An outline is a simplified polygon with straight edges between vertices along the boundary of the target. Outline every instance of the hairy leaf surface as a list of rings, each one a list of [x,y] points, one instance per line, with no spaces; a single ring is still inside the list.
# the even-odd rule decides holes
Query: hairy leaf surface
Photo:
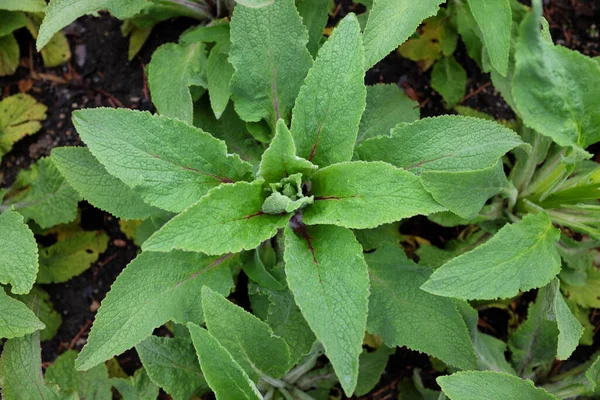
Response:
[[[5,293],[4,288],[0,287],[0,308],[2,311],[0,314],[0,338],[5,338],[10,339],[23,336],[45,328],[45,324],[39,320],[36,316],[24,303],[9,296]]]
[[[15,294],[25,294],[30,291],[35,281],[38,270],[38,248],[33,234],[29,228],[24,222],[23,217],[18,213],[10,209],[0,214],[0,284],[11,284],[11,292]]]
[[[402,249],[394,245],[387,244],[364,256],[368,265],[371,285],[371,295],[369,299],[369,315],[367,326],[369,332],[379,335],[389,347],[406,346],[412,349],[432,355],[446,363],[462,369],[473,369],[476,364],[476,358],[466,325],[452,300],[427,293],[419,288],[433,271],[429,268],[416,265],[406,257]]]
[[[366,105],[366,90],[364,84],[364,53],[359,23],[354,14],[349,14],[337,26],[328,40],[320,49],[316,60],[309,72],[297,98],[293,113],[291,129],[298,155],[322,167],[339,162],[351,160],[361,115]]]
[[[351,395],[356,387],[358,372],[358,361],[367,320],[368,274],[361,247],[350,230],[340,227],[324,225],[302,228],[297,234],[287,227],[285,233],[285,267],[288,283],[299,307],[318,340],[321,341],[346,394]]]
[[[262,181],[256,181],[252,183],[240,182],[233,185],[224,185],[215,189],[197,203],[172,219],[143,244],[145,250],[164,252],[177,249],[202,252],[208,254],[220,254],[254,249],[262,242],[272,237],[277,233],[277,229],[283,228],[289,219],[290,215],[276,215],[264,214],[261,210],[266,195],[262,187]]]
[[[308,35],[306,30],[292,0],[278,0],[271,5],[261,8],[235,7],[231,22],[231,46],[229,60],[235,69],[231,82],[231,88],[236,110],[243,120],[257,122],[264,118],[273,128],[279,118],[287,119],[303,81],[312,63],[312,58],[306,47]]]
[[[560,231],[553,227],[551,220],[545,213],[527,215],[518,223],[505,226],[488,241],[471,251],[454,258],[435,271],[422,288],[430,293],[464,299],[486,299],[507,298],[517,295],[520,290],[525,291],[543,286],[548,283],[560,272],[561,260],[554,246],[560,236]]]
[[[200,366],[205,377],[217,400],[262,400],[262,396],[252,381],[227,350],[206,330],[190,322],[188,326],[197,355],[200,362]]]
[[[145,203],[141,196],[118,179],[108,173],[103,165],[97,161],[87,148],[81,147],[62,147],[52,150],[52,158],[56,167],[74,189],[87,201],[94,206],[124,220],[145,219],[152,216],[160,215],[164,211]]]
[[[416,175],[383,162],[348,162],[337,164],[321,169],[314,174],[311,180],[312,184],[311,194],[315,196],[315,203],[306,208],[303,219],[307,224],[333,224],[358,229],[373,228],[384,223],[388,223],[419,214],[428,214],[444,210],[425,189]]]
[[[444,0],[425,0],[421,1],[403,0],[374,0],[372,9],[370,13],[364,33],[364,45],[366,50],[365,59],[365,69],[369,69],[382,59],[412,35],[423,20],[436,14],[439,6]]]
[[[75,360],[78,353],[74,350],[68,350],[56,358],[56,360],[47,369],[45,375],[46,381],[50,384],[55,384],[59,386],[62,392],[69,393],[76,393],[80,399],[99,400],[112,400],[111,385],[107,368],[105,364],[101,364],[85,372],[75,371]]]
[[[86,110],[81,110],[74,113],[74,123],[80,135],[98,161],[104,165],[108,172],[121,180],[135,191],[149,204],[178,213],[197,201],[212,188],[224,183],[231,183],[246,179],[250,173],[250,165],[244,162],[236,155],[228,155],[225,143],[200,130],[177,120],[142,112],[120,109],[98,108]]]
[[[205,285],[209,286],[220,293],[227,295],[233,285],[230,268],[233,257],[229,255],[218,258],[205,256],[200,254],[175,251],[170,253],[159,253],[143,252],[126,267],[112,286],[98,311],[86,345],[77,359],[77,369],[86,370],[134,346],[152,334],[153,330],[169,320],[184,324],[190,321],[201,323],[204,319],[200,299],[200,288]]]

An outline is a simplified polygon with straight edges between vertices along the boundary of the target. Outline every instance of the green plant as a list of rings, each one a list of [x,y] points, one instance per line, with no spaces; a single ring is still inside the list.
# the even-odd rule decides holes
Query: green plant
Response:
[[[418,398],[489,399],[522,398],[549,399],[595,395],[600,363],[594,359],[553,377],[550,373],[555,359],[567,360],[580,342],[590,343],[589,307],[598,307],[597,289],[598,168],[584,148],[598,141],[596,98],[590,93],[600,77],[600,66],[594,60],[552,45],[541,32],[541,2],[534,1],[531,13],[515,2],[496,2],[502,12],[485,11],[488,3],[453,1],[441,12],[438,1],[365,0],[369,14],[345,16],[324,43],[321,34],[327,17],[328,2],[281,0],[266,2],[245,0],[235,7],[231,20],[195,28],[155,52],[147,74],[158,114],[101,108],[74,112],[73,121],[87,148],[59,148],[22,175],[3,196],[0,241],[0,283],[11,286],[11,295],[0,290],[0,305],[10,311],[0,336],[8,338],[0,363],[5,398],[19,398],[20,383],[33,376],[43,398],[85,397],[92,386],[106,398],[114,385],[124,398],[156,398],[159,386],[176,399],[189,399],[212,389],[218,399],[326,399],[338,381],[347,396],[367,394],[376,384],[397,345],[427,353],[438,370],[451,373],[436,380],[444,393],[425,388],[418,373],[398,386],[400,393],[412,393]],[[79,197],[117,217],[142,250],[116,280],[100,308],[82,353],[66,352],[41,377],[37,332],[45,323],[33,283],[61,281],[81,272],[77,263],[89,264],[68,224],[60,229],[59,242],[39,251],[32,233],[74,220]],[[423,19],[436,15],[402,52],[411,54],[436,37],[441,46],[426,53],[426,62],[450,71],[455,37],[445,23],[456,18],[457,30],[469,48],[474,48],[519,119],[503,124],[484,118],[450,115],[419,120],[418,109],[395,85],[364,86],[364,72],[408,38]],[[421,214],[445,226],[471,225],[444,249],[423,245],[417,250],[419,265],[407,257],[401,243],[398,221]],[[478,307],[499,307],[510,311],[510,301],[530,289],[539,289],[526,319],[510,330],[507,343],[478,330]],[[128,378],[109,360],[135,346],[144,367]],[[133,17],[144,5],[104,3],[83,11],[107,9],[121,17]],[[38,43],[77,15],[49,13]],[[240,288],[241,271],[248,277],[248,303],[236,296],[238,304],[225,298]],[[153,330],[165,324],[173,337],[156,337]],[[573,240],[566,228],[591,236],[592,240]],[[461,99],[449,89],[444,97],[449,107]],[[471,25],[488,14],[496,18],[489,24]],[[96,252],[101,252],[104,238],[93,234]],[[502,40],[485,30],[489,27],[502,31]],[[446,87],[439,75],[435,87]],[[67,3],[55,0],[56,10]]]

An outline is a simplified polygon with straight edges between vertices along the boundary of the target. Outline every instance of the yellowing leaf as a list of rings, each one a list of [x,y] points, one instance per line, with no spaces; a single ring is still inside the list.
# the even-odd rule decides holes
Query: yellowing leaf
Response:
[[[35,133],[41,129],[41,125],[40,121],[46,119],[46,106],[38,102],[31,96],[24,94],[16,94],[0,101],[0,157],[10,151],[14,143],[24,137]],[[2,45],[0,42],[0,49]]]

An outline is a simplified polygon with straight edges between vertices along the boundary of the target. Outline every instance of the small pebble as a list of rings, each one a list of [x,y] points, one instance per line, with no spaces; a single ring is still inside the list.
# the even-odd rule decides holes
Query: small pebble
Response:
[[[114,246],[117,247],[122,248],[127,246],[127,244],[124,240],[120,239],[115,239],[113,242]]]
[[[90,311],[92,312],[96,312],[100,306],[100,303],[96,300],[94,300],[91,304],[89,308]]]

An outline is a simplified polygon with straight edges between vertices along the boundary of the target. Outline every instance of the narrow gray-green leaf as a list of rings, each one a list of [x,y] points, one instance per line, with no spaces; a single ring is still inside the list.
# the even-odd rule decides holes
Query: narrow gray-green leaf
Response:
[[[471,12],[481,32],[483,41],[489,57],[492,67],[496,70],[503,76],[507,76],[511,42],[512,22],[513,24],[511,6],[509,0],[468,0]]]
[[[312,58],[306,47],[308,35],[294,4],[294,0],[278,0],[271,5],[261,8],[235,7],[231,23],[231,46],[229,60],[236,70],[231,81],[231,88],[236,110],[243,120],[257,122],[264,118],[272,128],[279,118],[287,119],[303,81],[312,63]]]
[[[201,43],[194,43],[187,45],[182,45],[174,43],[168,43],[160,47],[153,53],[151,61],[148,65],[148,84],[151,92],[152,100],[159,113],[164,116],[179,119],[191,125],[193,121],[193,104],[190,86],[196,86],[207,87],[206,76],[207,58],[205,46]]]
[[[308,225],[333,224],[358,229],[374,228],[379,225],[396,221],[419,214],[428,214],[445,210],[427,192],[416,175],[383,162],[348,162],[337,164],[321,169],[314,174],[311,180],[312,184],[311,194],[315,196],[315,202],[305,209],[303,219]]]
[[[472,219],[479,213],[488,199],[504,190],[508,184],[501,159],[491,167],[470,171],[424,171],[421,175],[422,184],[435,200],[450,211],[464,219]]]
[[[172,219],[143,244],[145,250],[166,252],[175,249],[202,252],[208,254],[221,254],[254,249],[262,242],[272,237],[277,233],[277,229],[283,228],[289,219],[289,215],[274,215],[266,214],[261,211],[266,194],[262,186],[262,181],[256,181],[252,183],[240,182],[233,185],[223,185],[215,189],[191,207]]]
[[[431,73],[431,87],[442,96],[447,108],[452,108],[461,101],[465,94],[467,81],[467,74],[463,67],[459,64],[453,56],[449,56],[443,58],[435,63]]]
[[[57,32],[71,23],[81,16],[103,10],[108,10],[113,15],[120,19],[124,19],[132,17],[149,4],[146,0],[131,0],[127,1],[115,0],[52,0],[45,10],[27,10],[30,11],[45,11],[45,17],[40,29],[36,45],[39,52],[51,39]],[[34,3],[34,0],[27,0],[25,3]],[[11,0],[8,2],[13,2],[16,0]],[[40,4],[40,1],[35,2]]]
[[[23,336],[45,328],[45,324],[40,321],[33,312],[23,303],[9,296],[5,293],[4,288],[0,287],[0,310],[3,310],[0,314],[0,339],[6,338],[10,339]]]
[[[550,43],[541,36],[541,25],[542,7],[541,0],[532,1],[533,9],[523,20],[516,49],[516,68],[512,88],[513,96],[519,113],[527,126],[552,139],[561,146],[571,146],[582,151],[588,146],[600,140],[600,115],[597,111],[600,107],[600,97],[597,92],[600,82],[600,64],[592,59],[578,52]]]
[[[217,400],[262,400],[262,396],[252,381],[227,350],[206,330],[190,322],[188,326],[197,355],[200,362],[200,366],[205,377]]]
[[[429,17],[433,16],[437,13],[439,6],[445,0],[424,0],[420,1],[408,0],[375,0],[367,22],[364,34],[364,42],[366,51],[365,58],[365,69],[369,69],[400,45],[414,33],[422,21]]]
[[[368,265],[371,284],[371,295],[369,299],[369,315],[367,326],[369,332],[379,335],[389,347],[406,346],[412,349],[432,355],[446,363],[462,369],[473,369],[476,365],[476,358],[466,325],[452,300],[427,293],[419,288],[430,275],[432,270],[426,267],[418,266],[407,258],[401,248],[392,244],[386,244],[365,256]]]
[[[257,381],[261,376],[265,375],[278,379],[287,373],[290,366],[290,355],[288,346],[282,338],[274,335],[269,325],[218,294],[207,287],[202,287],[202,305],[208,330],[231,355],[253,381]]]
[[[296,0],[295,3],[299,13],[302,18],[304,24],[307,28],[309,36],[307,47],[313,57],[316,56],[323,37],[323,31],[326,26],[328,19],[328,12],[331,2],[328,0]]]
[[[62,147],[52,150],[52,157],[54,164],[70,185],[87,201],[94,206],[124,220],[143,219],[162,214],[164,211],[145,203],[139,194],[134,191],[118,179],[108,173],[103,165],[97,161],[87,148],[81,147]]]
[[[317,58],[306,79],[304,85],[300,90],[293,112],[291,130],[297,149],[298,155],[322,167],[339,162],[351,160],[361,115],[366,106],[366,91],[364,83],[364,53],[359,23],[354,14],[350,14],[341,21],[325,44],[319,50]]]
[[[0,215],[0,284],[11,284],[11,292],[15,294],[25,294],[30,291],[35,281],[38,270],[38,248],[33,234],[29,228],[24,222],[23,217],[18,213],[10,209]]]
[[[524,380],[515,376],[497,372],[485,371],[470,371],[466,372],[460,372],[447,376],[440,376],[436,380],[441,387],[444,393],[452,400],[479,400],[483,399],[492,400],[559,400],[557,397],[545,391],[544,389],[535,387],[533,382],[529,380]]]
[[[136,346],[136,350],[148,375],[152,381],[162,388],[176,400],[188,400],[194,396],[201,394],[208,389],[207,384],[203,376],[192,344],[189,339],[171,338],[151,336]]]
[[[200,323],[204,320],[200,299],[200,287],[207,285],[226,296],[233,284],[230,269],[231,255],[220,257],[208,257],[200,254],[175,251],[170,253],[159,253],[143,252],[126,267],[112,286],[98,311],[86,345],[78,357],[76,365],[79,370],[86,370],[119,354],[134,346],[152,334],[153,330],[170,320],[182,324],[192,321]]]
[[[559,331],[557,347],[557,358],[560,360],[567,360],[571,355],[578,345],[584,329],[569,308],[560,291],[560,281],[555,278],[546,289],[546,294],[550,297],[551,311],[548,319],[556,321]]]
[[[249,178],[251,167],[236,155],[228,155],[225,143],[198,129],[177,120],[142,112],[121,109],[97,108],[73,112],[74,123],[80,135],[98,161],[104,165],[108,172],[121,180],[135,191],[149,204],[170,211],[179,212],[196,202],[211,189],[223,183],[231,183]]]
[[[554,246],[560,236],[560,231],[552,225],[550,218],[544,213],[526,215],[519,223],[506,225],[488,241],[471,251],[454,258],[435,271],[422,288],[430,293],[464,299],[485,299],[508,298],[517,295],[520,290],[525,291],[546,285],[560,272],[561,260]]]
[[[207,63],[207,82],[210,99],[211,107],[216,118],[219,119],[225,110],[231,96],[230,83],[231,78],[234,72],[233,66],[228,62],[228,50],[229,44],[218,43],[211,49]]]
[[[495,122],[471,117],[449,116],[422,119],[411,124],[401,124],[392,130],[392,137],[379,137],[366,140],[358,146],[357,152],[362,160],[371,161],[379,160],[390,163],[398,167],[417,172],[429,170],[458,171],[476,170],[492,166],[503,155],[510,150],[518,146],[526,146],[515,132]]]
[[[276,128],[276,133],[268,148],[263,154],[257,176],[263,178],[267,182],[278,182],[282,179],[296,173],[301,173],[305,176],[310,176],[318,168],[309,161],[300,157],[296,156],[296,148],[291,134],[284,121],[279,119]]]
[[[367,87],[366,108],[361,119],[357,139],[357,143],[370,138],[378,136],[389,136],[391,129],[403,122],[408,123],[414,122],[420,118],[420,110],[417,102],[411,99],[395,84],[380,84]]]
[[[322,343],[345,392],[349,396],[353,393],[356,386],[358,374],[358,362],[367,319],[368,276],[367,267],[363,258],[361,247],[350,230],[340,227],[323,225],[310,227],[301,227],[297,234],[287,227],[285,233],[285,269],[288,283],[299,307],[317,338]]]

